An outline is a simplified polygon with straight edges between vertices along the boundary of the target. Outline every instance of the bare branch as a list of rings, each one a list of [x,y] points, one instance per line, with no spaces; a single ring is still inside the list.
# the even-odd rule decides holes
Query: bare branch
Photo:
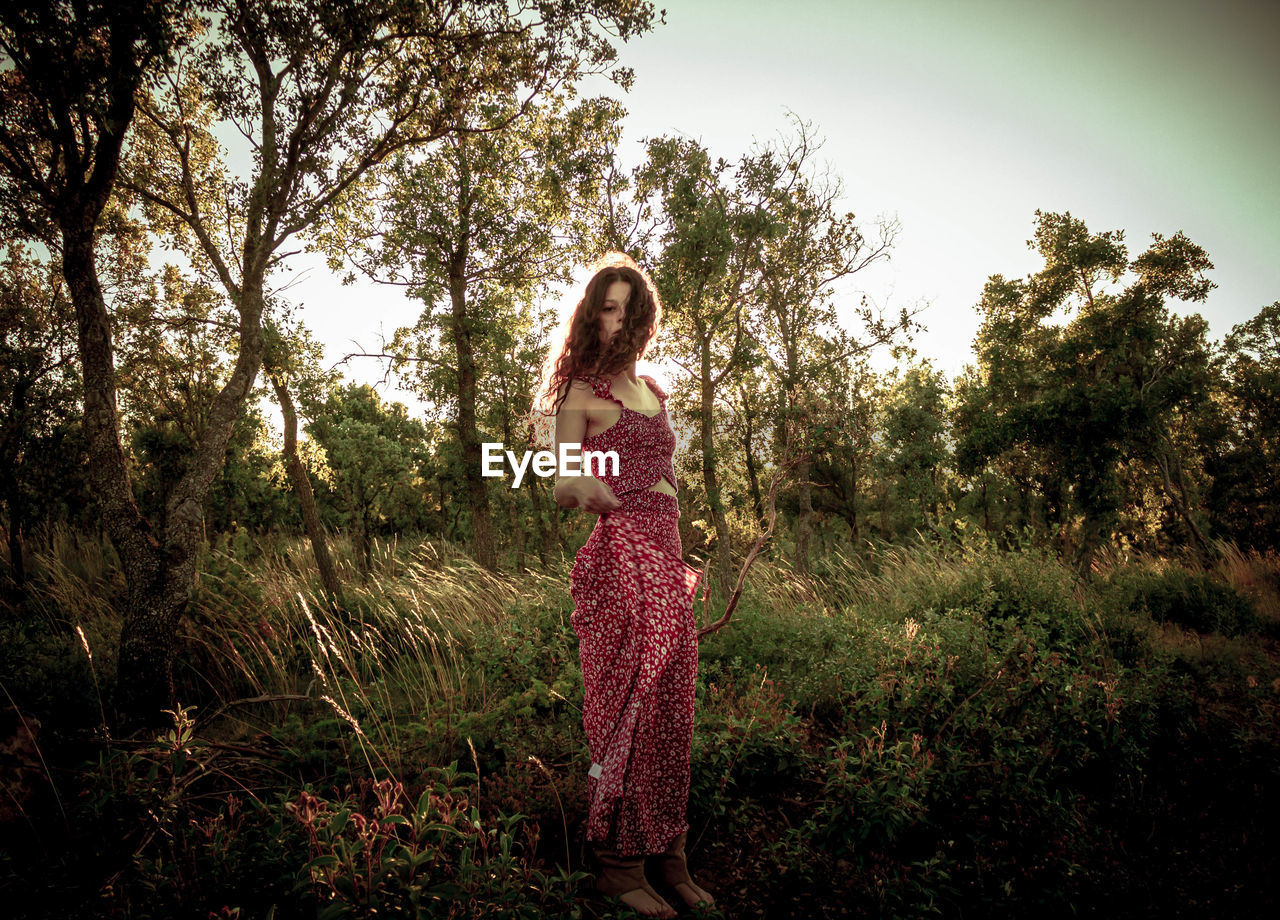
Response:
[[[699,629],[697,635],[699,642],[706,635],[719,630],[728,624],[741,595],[749,568],[773,532],[777,518],[776,499],[778,489],[788,473],[805,458],[802,454],[787,459],[774,470],[768,494],[768,503],[767,526],[757,538],[741,567],[738,578],[723,615],[717,621]],[[709,606],[710,593],[704,586],[704,616]],[[709,556],[701,575],[705,580],[711,561]]]

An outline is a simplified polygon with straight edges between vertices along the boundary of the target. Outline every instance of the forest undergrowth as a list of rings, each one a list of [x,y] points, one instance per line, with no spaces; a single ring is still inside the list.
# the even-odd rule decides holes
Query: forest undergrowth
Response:
[[[758,559],[731,625],[701,643],[689,810],[691,867],[727,917],[1245,917],[1273,915],[1280,781],[1280,560],[1224,548],[1209,569],[1146,557],[1102,561],[1088,584],[1034,545],[1012,551],[976,537],[827,555],[803,578],[771,558]],[[370,578],[361,581],[348,548],[337,547],[346,595],[334,606],[320,593],[305,542],[272,536],[209,549],[182,633],[179,705],[164,733],[117,739],[109,729],[123,583],[112,552],[89,537],[64,531],[32,563],[26,596],[8,596],[0,630],[0,679],[4,688],[0,885],[11,917],[611,917],[631,914],[591,895],[591,865],[583,841],[587,749],[581,723],[582,690],[565,560],[538,573],[491,575],[454,546],[429,540],[378,543]]]

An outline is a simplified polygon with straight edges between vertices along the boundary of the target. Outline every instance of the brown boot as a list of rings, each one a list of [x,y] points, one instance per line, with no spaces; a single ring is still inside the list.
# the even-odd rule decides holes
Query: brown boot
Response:
[[[623,903],[644,915],[668,920],[677,916],[675,910],[647,883],[644,873],[644,857],[619,857],[615,851],[596,848],[595,852],[601,868],[596,885],[598,891],[608,896],[618,897]]]
[[[660,867],[660,876],[663,883],[675,889],[689,907],[700,905],[711,908],[716,905],[710,893],[699,887],[689,876],[684,848],[688,832],[679,835],[670,843],[665,853],[657,857]]]

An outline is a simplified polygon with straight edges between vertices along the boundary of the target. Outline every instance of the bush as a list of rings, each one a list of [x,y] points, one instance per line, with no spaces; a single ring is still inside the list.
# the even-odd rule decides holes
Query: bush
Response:
[[[483,816],[467,792],[476,775],[458,772],[456,761],[448,767],[433,768],[426,788],[413,805],[401,783],[388,780],[362,784],[364,802],[354,797],[335,802],[304,790],[286,809],[306,832],[310,857],[295,890],[316,899],[320,920],[357,916],[408,916],[426,918],[474,918],[496,916],[530,919],[569,914],[577,884],[587,877],[582,872],[545,874],[532,864],[530,856],[537,848],[538,827],[520,814]]]
[[[1086,587],[1050,555],[1032,548],[1010,553],[974,540],[815,561],[812,579],[762,558],[731,626],[700,644],[689,814],[696,876],[738,915],[819,920],[848,916],[1272,915],[1252,908],[1269,877],[1280,743],[1280,674],[1266,640],[1160,632],[1152,620],[1234,633],[1251,627],[1255,612],[1229,589],[1202,574],[1132,567]],[[498,580],[467,565],[392,566],[357,599],[365,616],[349,624],[315,609],[316,626],[285,602],[304,584],[266,557],[206,582],[199,604],[271,689],[294,694],[315,674],[319,706],[275,710],[259,733],[243,708],[204,740],[179,706],[173,729],[151,742],[112,744],[85,769],[80,798],[66,796],[69,846],[42,860],[29,843],[0,857],[0,885],[24,892],[51,916],[451,916],[622,916],[620,909],[582,901],[575,852],[583,843],[587,749],[581,726],[582,685],[565,571]],[[0,629],[0,671],[23,711],[53,722],[99,722],[95,676],[77,636],[35,621]],[[112,620],[87,618],[88,645],[106,645]],[[264,567],[262,598],[237,587]],[[51,804],[36,827],[59,825]],[[274,634],[256,642],[260,618]],[[218,678],[218,697],[239,685]]]
[[[1167,567],[1160,569],[1128,569],[1115,572],[1109,582],[1111,604],[1135,613],[1144,613],[1157,623],[1171,623],[1203,633],[1219,633],[1228,637],[1256,631],[1260,625],[1260,620],[1251,603],[1232,588],[1205,574],[1191,572],[1179,567]]]
[[[733,682],[707,684],[696,709],[696,724],[692,742],[690,812],[723,816],[729,800],[759,795],[768,790],[784,787],[804,768],[808,730],[776,683],[759,664],[742,689]]]
[[[751,682],[759,682],[761,675],[752,671],[753,667],[766,669],[776,687],[786,688],[786,697],[797,711],[829,728],[840,725],[855,679],[847,666],[860,640],[847,618],[787,610],[739,609],[735,611],[730,627],[707,636],[699,646],[700,686],[713,682],[722,687],[732,682],[748,693]]]

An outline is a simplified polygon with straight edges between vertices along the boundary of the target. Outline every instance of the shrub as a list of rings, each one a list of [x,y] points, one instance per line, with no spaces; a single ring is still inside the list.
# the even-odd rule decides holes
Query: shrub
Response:
[[[790,784],[805,765],[808,730],[782,691],[759,664],[743,689],[733,682],[708,684],[697,706],[691,756],[690,812],[723,817],[729,800],[755,796]]]
[[[302,836],[273,819],[272,809],[252,795],[246,797],[227,791],[227,785],[244,790],[251,777],[230,777],[219,763],[219,749],[194,735],[190,706],[171,711],[175,726],[133,749],[113,749],[100,755],[97,765],[86,770],[79,817],[87,830],[82,842],[96,851],[63,857],[91,860],[90,871],[115,868],[116,884],[108,887],[104,907],[134,917],[205,916],[234,904],[264,910],[287,899]],[[64,867],[73,878],[83,873],[69,868]],[[69,916],[84,916],[81,908]]]
[[[503,917],[536,918],[569,913],[577,883],[588,877],[582,872],[545,874],[530,861],[538,841],[538,824],[526,824],[522,814],[483,816],[464,788],[477,777],[458,771],[456,761],[448,767],[432,769],[427,787],[413,806],[401,784],[390,779],[363,785],[367,802],[351,798],[334,802],[305,790],[286,808],[306,831],[311,858],[303,867],[297,890],[311,894],[319,904],[318,920],[355,916],[401,916],[455,918]]]
[[[1110,603],[1133,612],[1144,613],[1157,623],[1171,623],[1204,633],[1219,633],[1225,636],[1234,636],[1256,630],[1261,623],[1251,603],[1232,588],[1207,575],[1172,566],[1159,569],[1129,569],[1115,572],[1109,582]]]

